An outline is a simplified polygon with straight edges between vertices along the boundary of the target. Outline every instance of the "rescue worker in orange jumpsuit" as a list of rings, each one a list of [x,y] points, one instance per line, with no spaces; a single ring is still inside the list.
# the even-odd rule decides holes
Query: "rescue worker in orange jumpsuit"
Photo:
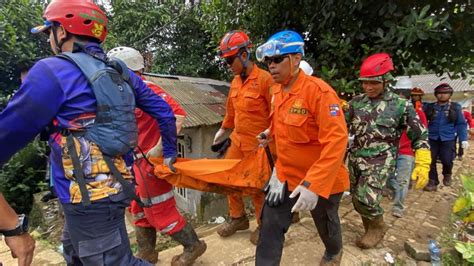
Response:
[[[230,135],[231,144],[226,153],[224,159],[242,159],[250,153],[258,148],[258,142],[255,138],[255,135],[269,127],[270,102],[271,100],[270,88],[273,83],[271,76],[267,71],[261,69],[250,60],[250,48],[252,44],[247,34],[242,31],[231,31],[224,36],[220,43],[220,56],[223,58],[234,75],[231,85],[229,95],[227,101],[227,107],[226,114],[222,123],[221,127],[216,134],[214,140],[214,144],[219,143],[229,130],[234,129]],[[246,215],[244,202],[241,195],[232,195],[228,197],[228,203],[231,220],[227,222],[218,230],[218,234],[222,237],[227,237],[232,235],[239,230],[245,230],[249,228],[249,221]],[[254,206],[258,224],[260,224],[259,216],[264,199],[264,194],[263,193],[252,196],[252,201]],[[250,235],[250,240],[253,244],[257,243],[259,232],[259,227]]]
[[[277,159],[271,177],[265,188],[266,195],[261,218],[262,222],[259,240],[256,251],[256,265],[280,265],[285,235],[291,223],[292,212],[301,211],[310,211],[321,239],[326,249],[319,265],[339,265],[342,257],[342,239],[338,208],[343,192],[349,188],[348,172],[343,162],[345,152],[348,141],[348,134],[344,117],[337,94],[327,83],[320,79],[306,74],[300,70],[299,65],[304,54],[304,42],[301,36],[293,31],[282,31],[275,34],[265,43],[259,47],[256,52],[258,61],[265,61],[276,84],[272,88],[273,96],[272,100],[271,127],[257,136],[263,146],[271,139],[275,140]]]
[[[184,246],[183,254],[175,256],[172,260],[172,265],[190,265],[200,256],[204,253],[207,247],[205,242],[198,239],[197,235],[192,227],[177,210],[172,185],[165,180],[157,178],[154,174],[153,166],[146,158],[151,157],[162,157],[162,144],[159,126],[153,118],[137,108],[135,112],[138,128],[138,148],[133,168],[137,184],[137,193],[143,203],[151,205],[143,208],[135,201],[131,202],[130,211],[134,218],[138,248],[137,257],[144,259],[152,263],[158,263],[158,253],[155,249],[156,243],[156,229],[161,233],[170,235],[174,240]],[[160,87],[154,83],[146,80],[141,74],[144,68],[144,59],[138,51],[129,47],[117,47],[108,52],[108,56],[120,59],[133,71],[142,78],[146,85],[167,102],[172,108],[176,118],[176,127],[179,132],[185,119],[186,112],[179,104]]]

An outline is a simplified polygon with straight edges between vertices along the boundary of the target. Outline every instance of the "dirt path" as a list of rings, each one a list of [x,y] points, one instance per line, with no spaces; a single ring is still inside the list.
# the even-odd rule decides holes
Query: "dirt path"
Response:
[[[388,225],[384,241],[374,249],[363,251],[356,247],[354,241],[364,232],[359,215],[354,210],[348,197],[344,198],[340,207],[340,215],[342,224],[344,247],[343,265],[387,265],[384,257],[386,253],[390,253],[396,260],[404,265],[416,265],[415,261],[408,257],[403,247],[406,240],[411,239],[422,244],[427,243],[428,239],[433,239],[437,237],[442,227],[448,223],[452,204],[456,196],[457,189],[461,184],[457,175],[451,187],[440,187],[437,192],[410,191],[406,202],[407,208],[405,216],[399,219],[395,218],[388,211],[384,216],[385,220]],[[222,239],[214,232],[216,228],[200,230],[208,246],[207,252],[197,261],[195,265],[253,265],[255,258],[255,247],[248,241],[251,230],[240,232],[230,238]],[[303,213],[303,218],[299,223],[292,225],[286,236],[285,246],[281,265],[316,265],[324,252],[324,248],[318,236],[314,225],[308,214]],[[33,265],[64,265],[62,256],[44,243],[38,241]],[[160,253],[158,265],[170,265],[171,257],[182,252],[182,247],[175,247]],[[472,148],[462,162],[455,161],[454,174],[474,165],[474,152]],[[12,259],[9,251],[2,240],[0,246],[0,260],[5,266],[16,265],[16,260]],[[391,201],[384,199],[383,204],[385,210],[391,210]],[[251,229],[255,228],[255,222],[252,222]],[[470,146],[474,146],[472,140]]]

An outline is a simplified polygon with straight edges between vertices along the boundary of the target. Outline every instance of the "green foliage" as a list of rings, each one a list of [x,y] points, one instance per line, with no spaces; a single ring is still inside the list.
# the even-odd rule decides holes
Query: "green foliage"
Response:
[[[105,48],[109,49],[119,46],[130,46],[140,51],[145,57],[146,70],[156,73],[219,78],[223,72],[215,61],[214,47],[210,47],[211,35],[206,32],[200,22],[201,13],[200,8],[185,4],[180,1],[165,1],[161,3],[154,1],[122,1],[112,1],[110,12],[110,34],[105,43]]]
[[[458,197],[455,202],[452,209],[454,213],[458,219],[468,223],[474,223],[474,212],[473,208],[474,196],[474,175],[461,175],[461,179],[463,184],[463,190]]]
[[[474,263],[474,245],[473,243],[457,241],[455,245],[455,249],[462,254],[464,260],[468,261],[466,262]]]
[[[31,143],[21,151],[11,158],[11,160],[0,169],[0,190],[7,200],[17,213],[29,213],[31,209],[33,201],[33,194],[38,192],[47,188],[48,184],[45,183],[45,164],[46,166],[45,145],[41,142],[36,141]]]
[[[473,208],[474,196],[474,176],[472,173],[460,176],[463,184],[463,188],[455,202],[452,209],[453,211],[453,215],[456,234],[450,234],[456,236],[456,238],[449,242],[454,242],[454,246],[457,251],[462,254],[462,258],[469,263],[474,263],[474,244],[470,242],[474,233],[474,212]]]
[[[46,36],[35,36],[29,32],[31,28],[42,23],[42,5],[40,1],[20,0],[12,0],[10,1],[2,1],[0,8],[0,94],[0,98],[10,94],[19,87],[20,82],[19,77],[19,72],[40,57],[46,56],[49,52],[49,45],[46,40]]]
[[[225,1],[213,0],[202,4],[203,15],[202,22],[213,38],[215,48],[220,38],[228,31],[234,29],[245,29],[256,44],[261,44],[272,34],[280,30],[289,29],[302,33],[306,43],[306,58],[315,69],[315,73],[331,83],[338,91],[351,92],[358,89],[355,82],[362,59],[371,53],[385,51],[393,55],[396,66],[396,75],[417,74],[427,71],[438,73],[449,72],[456,78],[473,71],[474,67],[472,55],[472,27],[474,23],[473,8],[468,1],[456,1],[455,3],[446,1],[343,1],[328,0],[324,1],[308,0],[287,1],[283,0],[261,1],[254,0],[246,1]]]

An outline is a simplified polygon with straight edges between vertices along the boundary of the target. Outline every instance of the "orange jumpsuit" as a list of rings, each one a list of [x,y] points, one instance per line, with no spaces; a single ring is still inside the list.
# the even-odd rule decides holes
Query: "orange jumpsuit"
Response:
[[[316,194],[327,199],[332,194],[341,193],[349,188],[348,170],[343,163],[344,156],[348,140],[347,128],[340,105],[340,100],[333,89],[326,83],[319,78],[308,76],[300,71],[296,80],[289,92],[284,92],[280,84],[273,86],[272,119],[272,126],[271,133],[276,143],[276,150],[278,157],[276,164],[279,181],[288,181],[288,190],[293,191],[297,185],[303,185]]]
[[[271,75],[254,64],[251,73],[243,83],[240,76],[236,76],[232,81],[226,107],[227,107],[226,114],[222,123],[222,128],[233,128],[230,138],[232,143],[225,155],[225,159],[242,159],[250,153],[258,148],[258,143],[256,136],[269,127],[270,123],[269,119],[271,96],[270,88],[273,84]],[[245,206],[241,195],[228,196],[229,213],[232,218],[238,218],[245,215]],[[258,222],[264,199],[263,192],[252,196],[252,198]]]

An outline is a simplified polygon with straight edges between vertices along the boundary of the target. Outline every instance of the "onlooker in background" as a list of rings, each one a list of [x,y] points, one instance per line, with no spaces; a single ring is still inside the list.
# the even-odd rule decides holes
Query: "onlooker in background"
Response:
[[[463,106],[462,108],[462,112],[466,121],[467,125],[467,127],[466,127],[468,134],[471,127],[472,129],[473,118],[472,120],[471,114],[468,110],[468,108],[467,106]],[[460,139],[457,135],[456,137],[458,144],[457,156],[458,160],[462,160],[462,158],[464,154],[464,150],[462,146],[462,144],[461,137]]]
[[[404,211],[404,201],[407,195],[410,178],[411,177],[415,162],[415,155],[410,138],[411,132],[404,128],[399,143],[399,148],[398,157],[396,163],[396,173],[390,177],[389,182],[394,191],[394,198],[392,211],[392,215],[399,218],[403,217]],[[421,98],[419,92],[420,89],[416,88],[412,89],[413,85],[409,78],[404,77],[398,80],[394,88],[394,92],[403,98],[408,99],[414,93],[418,96],[417,101],[413,101],[414,106],[422,124],[427,128],[427,120],[425,115],[421,108],[416,108],[416,104],[419,103]]]
[[[462,148],[467,149],[469,145],[467,138],[466,121],[461,110],[461,106],[457,103],[450,101],[453,93],[452,87],[446,83],[442,83],[435,88],[434,92],[438,102],[425,104],[423,109],[428,120],[429,141],[431,149],[431,153],[432,159],[429,176],[430,180],[428,185],[423,189],[426,191],[436,191],[439,183],[436,165],[438,157],[441,161],[443,166],[443,183],[446,187],[451,185],[453,162],[455,154],[455,144],[456,134],[459,136]]]
[[[416,87],[411,90],[411,97],[412,103],[415,108],[415,110],[421,110],[423,106],[422,99],[424,92],[421,88]]]

